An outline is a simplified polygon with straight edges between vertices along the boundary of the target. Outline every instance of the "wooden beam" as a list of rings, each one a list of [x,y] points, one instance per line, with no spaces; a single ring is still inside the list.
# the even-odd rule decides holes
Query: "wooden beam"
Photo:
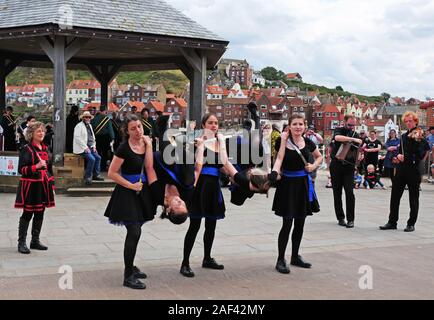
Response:
[[[23,60],[19,58],[15,59],[13,59],[8,62],[5,66],[5,71],[7,77]]]
[[[75,38],[67,47],[65,51],[65,59],[67,63],[76,53],[78,53],[81,48],[88,42],[89,42],[90,38]]]
[[[38,38],[38,42],[40,46],[44,51],[47,56],[48,56],[52,63],[54,63],[55,57],[55,51],[53,46],[51,42],[50,43],[51,39],[47,36],[45,37],[40,37]]]
[[[186,48],[179,48],[179,50],[192,68],[196,71],[199,72],[201,71],[201,59],[194,49]]]
[[[178,67],[183,73],[187,78],[191,80],[193,72],[191,68],[184,62],[178,62],[177,65]]]
[[[65,111],[66,89],[66,70],[65,47],[65,36],[56,36],[54,41],[53,54],[54,76],[54,122],[54,137],[53,158],[55,166],[63,166],[63,161],[65,146],[65,140],[66,126]]]

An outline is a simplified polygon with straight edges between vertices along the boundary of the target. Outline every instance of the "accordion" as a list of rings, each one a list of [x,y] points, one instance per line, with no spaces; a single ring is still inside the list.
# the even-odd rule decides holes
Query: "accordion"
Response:
[[[360,161],[360,149],[358,145],[349,142],[345,142],[340,145],[340,146],[335,156],[336,159],[343,162],[343,163],[355,166],[358,166]]]

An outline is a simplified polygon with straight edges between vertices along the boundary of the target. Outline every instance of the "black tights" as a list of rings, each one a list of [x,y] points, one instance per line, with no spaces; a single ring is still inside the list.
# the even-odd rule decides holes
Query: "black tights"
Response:
[[[285,219],[284,217],[281,230],[279,234],[278,241],[278,254],[279,252],[278,260],[283,260],[285,257],[285,253],[289,238],[290,231],[294,220],[294,229],[292,233],[292,258],[298,256],[298,254],[303,234],[305,219]]]
[[[28,222],[30,222],[32,218],[32,216],[34,221],[38,221],[43,220],[44,216],[44,210],[41,212],[36,212],[28,211],[24,210],[22,215],[21,218]]]
[[[189,259],[195,240],[201,224],[201,219],[196,219],[190,218],[190,225],[185,237],[184,244],[184,255],[182,265],[186,265],[189,266]],[[205,230],[203,239],[204,243],[204,259],[211,259],[211,251],[214,238],[215,234],[216,224],[216,220],[205,219]]]
[[[125,271],[124,276],[127,277],[131,276],[133,273],[134,258],[135,258],[137,246],[141,235],[141,230],[142,224],[129,224],[131,225],[126,225],[127,233],[125,241],[124,250],[124,257]]]

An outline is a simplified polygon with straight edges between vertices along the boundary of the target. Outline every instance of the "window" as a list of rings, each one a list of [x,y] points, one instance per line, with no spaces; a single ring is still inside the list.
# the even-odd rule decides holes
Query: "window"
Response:
[[[173,115],[172,119],[175,120],[180,120],[180,115]]]
[[[299,111],[304,111],[304,109],[305,108],[301,107],[300,106]]]
[[[322,118],[323,114],[322,116],[322,112],[318,112],[317,115],[318,118]]]
[[[174,112],[178,112],[179,108],[177,107],[175,107],[174,110]]]
[[[267,109],[267,105],[261,105],[261,109]]]
[[[295,107],[293,109],[294,112],[298,111],[298,109],[299,108]]]
[[[78,94],[78,90],[75,90],[75,94]]]
[[[222,113],[218,112],[217,115],[217,117],[221,118],[222,117]]]
[[[337,117],[337,113],[332,113],[333,118],[334,117]]]
[[[151,112],[155,112],[155,109],[153,108],[150,109]]]
[[[171,105],[175,105],[175,101],[172,100],[171,103]]]
[[[228,110],[226,111],[226,115],[231,116],[231,112],[232,111]]]
[[[134,86],[134,90],[138,90],[138,86]]]
[[[222,108],[222,106],[216,106],[217,111],[218,110],[221,110]]]
[[[328,111],[326,114],[326,117],[330,117],[330,113]]]
[[[284,119],[288,118],[288,114],[286,113],[284,113],[283,116]]]
[[[172,112],[172,108],[170,107],[167,108],[167,109],[170,114]]]

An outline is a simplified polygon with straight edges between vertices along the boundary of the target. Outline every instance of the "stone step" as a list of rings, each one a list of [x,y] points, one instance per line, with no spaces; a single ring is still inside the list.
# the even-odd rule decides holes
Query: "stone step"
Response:
[[[68,188],[66,192],[67,195],[73,197],[94,197],[109,196],[113,193],[114,187],[94,187],[90,186],[88,187],[72,188]]]
[[[94,188],[114,188],[116,184],[112,180],[108,179],[103,180],[105,181],[92,181],[92,185],[91,185],[87,187]]]

